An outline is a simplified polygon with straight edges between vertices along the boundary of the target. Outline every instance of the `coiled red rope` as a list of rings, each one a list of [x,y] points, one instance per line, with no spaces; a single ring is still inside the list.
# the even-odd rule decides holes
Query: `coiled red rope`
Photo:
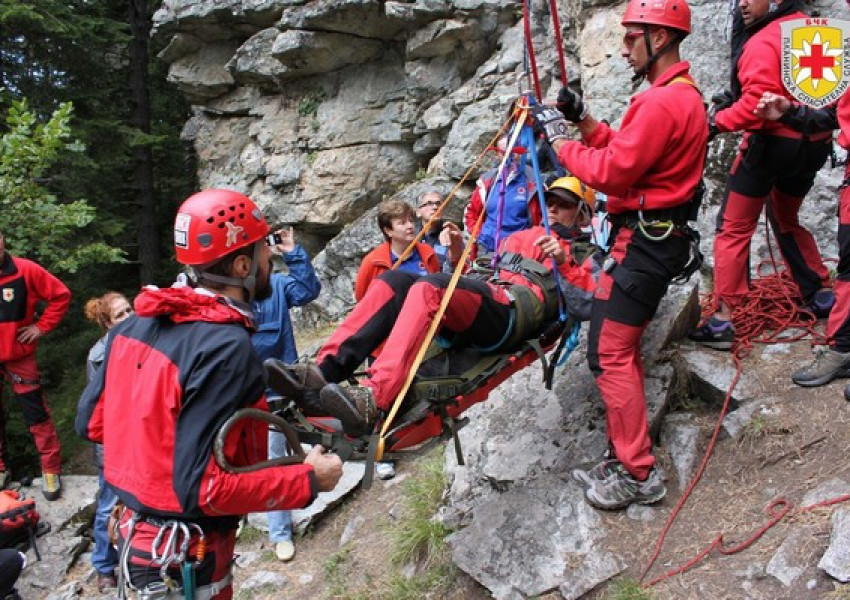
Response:
[[[734,309],[732,316],[737,341],[731,351],[735,372],[723,402],[720,414],[702,461],[685,491],[668,517],[648,563],[641,574],[640,581],[644,581],[659,555],[666,537],[681,510],[703,475],[714,449],[734,389],[740,379],[742,371],[742,359],[750,353],[754,343],[792,342],[809,337],[813,344],[826,344],[825,336],[815,328],[817,320],[814,314],[801,307],[802,299],[797,285],[783,267],[778,267],[770,243],[770,232],[765,218],[765,226],[770,259],[759,264],[756,270],[757,276],[751,283],[747,299]],[[769,521],[740,543],[727,547],[721,533],[703,550],[683,564],[649,581],[644,587],[650,587],[665,579],[693,568],[714,550],[723,555],[730,555],[744,550],[760,538],[770,529],[791,513],[799,513],[850,500],[850,495],[845,495],[803,508],[793,509],[791,503],[783,498],[774,499],[764,510],[770,515]],[[702,298],[702,319],[708,319],[715,313],[718,305],[717,298],[712,292]]]

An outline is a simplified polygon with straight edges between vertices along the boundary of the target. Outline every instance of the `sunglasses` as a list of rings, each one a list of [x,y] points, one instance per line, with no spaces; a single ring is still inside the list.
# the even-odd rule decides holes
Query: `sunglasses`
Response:
[[[626,32],[623,37],[623,45],[630,49],[634,46],[635,40],[643,36],[643,31],[635,31],[633,32]]]

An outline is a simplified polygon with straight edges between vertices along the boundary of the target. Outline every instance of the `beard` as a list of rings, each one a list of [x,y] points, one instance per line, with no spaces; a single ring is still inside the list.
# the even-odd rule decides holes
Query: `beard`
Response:
[[[254,300],[261,301],[269,298],[272,294],[272,288],[270,280],[272,269],[271,261],[269,261],[268,267],[257,274],[254,293]]]

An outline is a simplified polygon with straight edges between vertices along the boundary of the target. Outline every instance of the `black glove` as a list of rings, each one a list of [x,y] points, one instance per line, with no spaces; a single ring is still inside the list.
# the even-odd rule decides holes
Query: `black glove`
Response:
[[[711,143],[718,134],[721,133],[714,120],[713,114],[708,121],[708,138],[707,143]]]
[[[537,125],[542,129],[550,143],[558,139],[567,139],[568,126],[563,114],[558,109],[535,104],[531,111]]]
[[[734,99],[731,90],[725,90],[715,94],[711,98],[711,102],[714,107],[715,112],[723,110],[729,107],[734,103]]]
[[[568,87],[564,85],[558,93],[557,102],[557,107],[563,114],[566,119],[574,123],[582,121],[587,115],[587,109],[580,94],[572,90]]]

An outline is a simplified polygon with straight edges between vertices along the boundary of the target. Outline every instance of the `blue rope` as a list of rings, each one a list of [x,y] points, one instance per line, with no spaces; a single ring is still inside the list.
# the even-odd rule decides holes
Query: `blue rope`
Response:
[[[571,354],[576,348],[579,342],[579,335],[581,327],[581,321],[576,320],[573,325],[570,335],[565,345],[565,351],[556,364],[556,366],[563,366]]]
[[[539,204],[542,216],[542,222],[547,235],[551,235],[551,231],[548,216],[548,212],[546,207],[543,183],[541,177],[533,130],[530,125],[524,125],[521,133],[522,143],[526,148],[531,157],[536,190]],[[560,273],[559,272],[554,257],[551,257],[552,271],[555,279],[558,295],[559,321],[564,322],[567,318]],[[529,103],[533,106],[534,100],[529,96]]]

